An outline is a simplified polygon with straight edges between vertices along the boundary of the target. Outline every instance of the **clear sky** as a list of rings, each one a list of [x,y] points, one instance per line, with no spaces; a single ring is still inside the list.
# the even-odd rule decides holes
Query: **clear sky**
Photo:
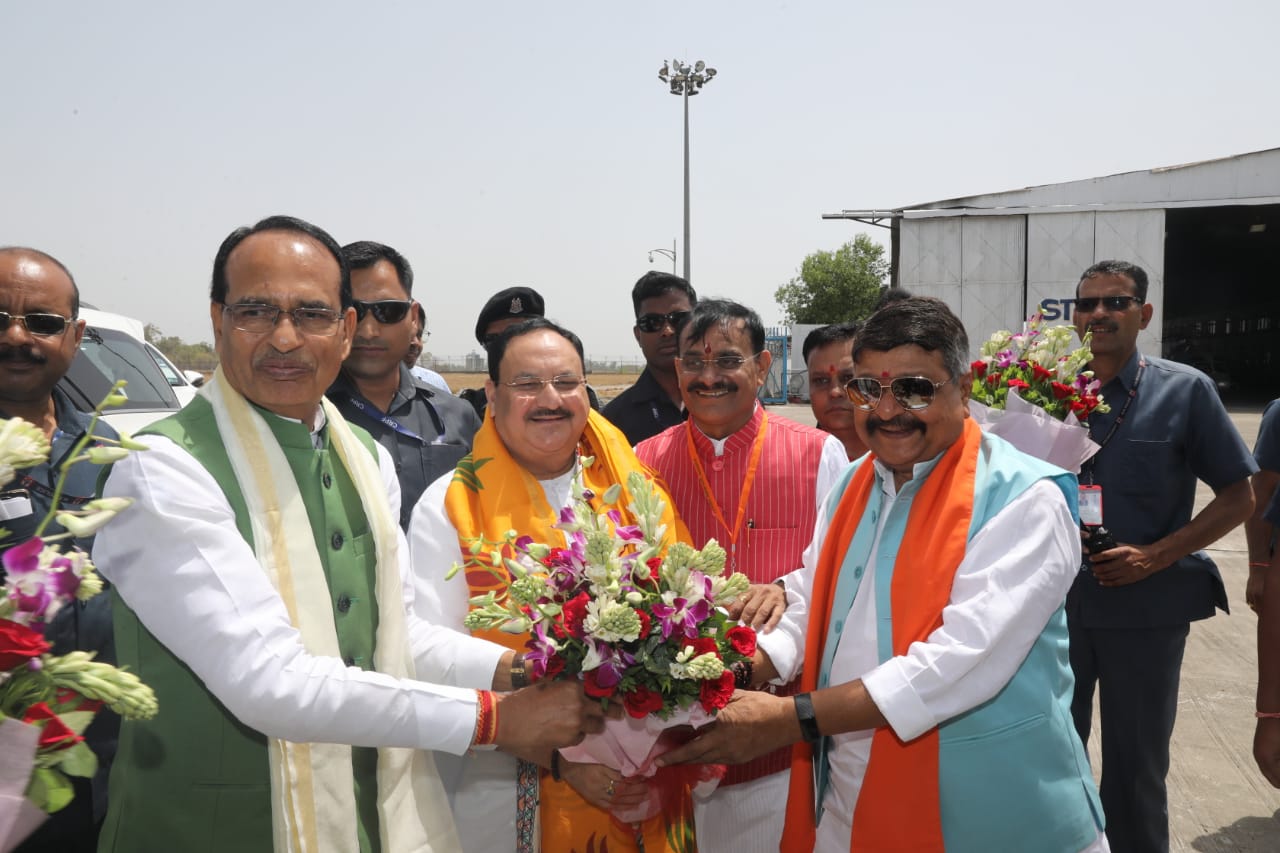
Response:
[[[456,356],[474,349],[474,319],[488,295],[516,283],[541,290],[551,316],[581,334],[591,357],[635,356],[629,291],[637,276],[670,263],[648,249],[669,247],[682,233],[681,104],[656,77],[664,59],[706,60],[719,74],[692,103],[692,278],[700,294],[732,297],[757,309],[768,325],[782,320],[772,295],[811,250],[836,248],[862,226],[819,218],[842,208],[887,207],[1201,160],[1280,146],[1275,35],[1280,29],[1280,4],[1270,0],[1202,2],[853,2],[771,3],[455,2],[0,2],[0,243],[32,244],[61,258],[76,274],[86,301],[143,319],[188,340],[210,340],[207,291],[213,254],[229,230],[273,213],[295,214],[327,228],[341,243],[370,238],[395,246],[412,261],[432,334],[428,350]],[[864,229],[887,246],[887,230]]]

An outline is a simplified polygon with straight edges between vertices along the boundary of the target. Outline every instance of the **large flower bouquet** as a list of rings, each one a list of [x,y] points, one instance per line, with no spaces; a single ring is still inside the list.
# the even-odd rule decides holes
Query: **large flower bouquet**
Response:
[[[66,807],[74,793],[68,776],[92,777],[97,768],[97,758],[84,741],[83,732],[103,705],[129,719],[153,717],[157,709],[154,693],[133,674],[93,660],[93,653],[80,651],[53,657],[42,631],[64,605],[93,597],[103,588],[87,554],[77,548],[61,551],[60,540],[90,535],[128,505],[125,499],[96,499],[73,511],[56,511],[69,467],[83,461],[99,463],[114,461],[132,449],[146,449],[125,436],[115,443],[89,447],[92,427],[64,461],[51,504],[55,508],[41,521],[33,538],[7,549],[3,555],[5,578],[0,590],[0,756],[0,850],[9,850],[36,827],[44,815]],[[16,471],[47,460],[51,448],[42,431],[21,418],[0,421],[0,486],[12,480]],[[93,414],[95,424],[103,407],[121,400],[117,386]],[[42,537],[52,518],[67,532]]]
[[[1044,327],[1043,314],[1037,313],[1025,323],[1021,332],[998,331],[982,344],[978,359],[972,363],[971,413],[983,428],[1008,440],[1021,450],[1077,473],[1081,465],[1099,449],[1080,422],[1093,411],[1110,411],[1099,392],[1099,384],[1086,367],[1091,360],[1090,336],[1087,332],[1078,348],[1071,347],[1075,330],[1068,326]]]
[[[606,732],[563,754],[570,759],[609,764],[628,776],[652,776],[656,757],[672,745],[665,732],[679,725],[701,726],[728,703],[734,689],[734,665],[749,662],[756,648],[755,632],[731,619],[723,607],[746,592],[749,582],[745,575],[725,572],[726,552],[714,539],[699,551],[683,542],[664,547],[663,502],[644,475],[634,471],[626,481],[635,525],[624,524],[617,506],[622,490],[616,483],[602,497],[602,512],[589,505],[594,496],[575,483],[572,506],[562,510],[557,527],[566,533],[567,547],[557,547],[509,532],[505,543],[475,542],[464,565],[454,565],[453,572],[479,565],[499,574],[505,588],[474,598],[465,624],[470,628],[494,628],[530,636],[526,658],[533,678],[581,678],[586,692],[606,704],[620,701],[627,715],[609,722]],[[623,820],[642,820],[649,813],[625,815]]]

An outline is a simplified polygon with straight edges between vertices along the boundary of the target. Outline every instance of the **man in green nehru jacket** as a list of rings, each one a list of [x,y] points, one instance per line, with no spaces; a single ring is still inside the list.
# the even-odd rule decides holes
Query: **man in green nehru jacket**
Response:
[[[428,749],[459,753],[488,744],[523,757],[536,757],[603,727],[600,712],[573,682],[541,685],[498,696],[525,681],[522,664],[506,649],[419,621],[406,604],[407,549],[398,523],[400,492],[389,456],[363,431],[347,424],[323,396],[348,353],[355,325],[349,273],[337,243],[319,227],[288,217],[273,217],[230,234],[214,261],[210,311],[221,367],[193,404],[149,429],[149,450],[118,462],[105,484],[105,495],[134,497],[135,505],[99,534],[93,557],[115,587],[118,658],[155,689],[161,708],[156,720],[123,728],[100,850],[134,853],[289,851],[455,851],[457,834]]]

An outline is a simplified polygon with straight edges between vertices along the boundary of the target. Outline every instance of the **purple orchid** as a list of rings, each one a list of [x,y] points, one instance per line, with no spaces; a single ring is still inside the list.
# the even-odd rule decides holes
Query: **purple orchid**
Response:
[[[998,352],[995,357],[998,368],[1007,368],[1014,362],[1015,358],[1014,352],[1009,349]]]
[[[652,614],[660,620],[662,639],[667,640],[677,628],[685,637],[694,638],[699,636],[698,626],[709,617],[711,610],[710,604],[704,596],[692,601],[682,597],[675,597],[671,603],[655,602],[651,608]]]

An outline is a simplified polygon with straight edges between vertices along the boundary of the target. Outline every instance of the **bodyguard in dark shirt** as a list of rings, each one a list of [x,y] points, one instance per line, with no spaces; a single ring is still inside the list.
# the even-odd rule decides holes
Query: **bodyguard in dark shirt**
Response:
[[[604,408],[603,414],[626,435],[632,446],[684,420],[685,414],[675,362],[679,332],[697,302],[696,293],[688,281],[675,275],[650,271],[640,278],[633,287],[632,298],[636,322],[633,332],[646,360],[646,367],[634,385],[622,393]]]
[[[14,480],[0,486],[0,526],[8,532],[0,542],[0,553],[29,539],[51,506],[61,465],[88,430],[91,417],[75,409],[69,398],[56,387],[76,355],[85,325],[78,317],[79,293],[71,274],[60,262],[39,250],[0,247],[0,418],[21,417],[44,431],[52,446],[48,462],[16,472]],[[107,778],[118,740],[119,716],[102,709],[84,734],[100,765],[93,779],[71,777],[75,798],[18,847],[18,853],[77,853],[96,850],[100,824],[106,810]],[[98,660],[115,663],[109,595],[103,593],[85,602],[73,602],[63,606],[44,630],[54,655],[77,650],[94,651]],[[101,467],[84,461],[71,467],[59,501],[59,509],[77,509],[94,498]],[[118,436],[111,427],[99,421],[93,435],[113,439]],[[45,536],[64,531],[56,522],[50,522]],[[92,539],[77,539],[74,544],[89,552]],[[5,571],[0,565],[0,583]]]
[[[1191,621],[1207,618],[1228,605],[1220,573],[1203,550],[1248,517],[1254,504],[1249,478],[1257,466],[1219,399],[1213,382],[1194,368],[1139,353],[1136,336],[1152,319],[1153,307],[1146,302],[1148,279],[1142,268],[1123,261],[1103,261],[1086,270],[1077,288],[1075,322],[1078,334],[1092,333],[1092,369],[1111,411],[1089,415],[1088,430],[1102,449],[1081,468],[1081,489],[1101,488],[1102,524],[1111,531],[1118,546],[1086,557],[1086,564],[1066,599],[1071,661],[1076,678],[1072,712],[1081,740],[1088,742],[1095,685],[1101,705],[1102,768],[1100,789],[1108,840],[1113,852],[1168,851],[1167,775],[1183,653]],[[1216,495],[1193,517],[1196,481],[1206,482]],[[1082,490],[1082,508],[1096,495]]]
[[[404,257],[386,245],[365,241],[344,246],[343,253],[350,265],[352,290],[358,322],[350,353],[328,395],[347,419],[367,430],[392,456],[402,493],[400,524],[405,530],[419,496],[433,480],[453,469],[469,449],[480,422],[470,404],[414,378],[402,361],[414,337],[416,303],[411,297],[413,271]]]

